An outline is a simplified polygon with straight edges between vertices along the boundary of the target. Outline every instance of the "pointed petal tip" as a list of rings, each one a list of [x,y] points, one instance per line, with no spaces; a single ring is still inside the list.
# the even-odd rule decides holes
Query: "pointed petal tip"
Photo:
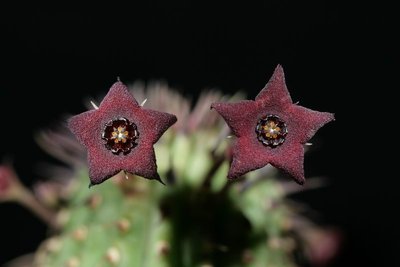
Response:
[[[96,179],[91,178],[93,177],[89,177],[90,181],[88,187],[89,189],[93,187],[94,186],[98,185],[104,182],[104,181],[108,179],[108,178],[98,180]]]
[[[157,175],[153,178],[163,185],[166,186],[166,183],[163,181],[162,180],[160,176],[158,175],[160,174],[155,174]]]
[[[264,87],[258,94],[255,99],[257,101],[282,102],[288,104],[292,104],[293,102],[290,96],[290,94],[286,86],[285,76],[283,68],[279,63],[275,69],[272,75],[269,79],[267,83]]]
[[[324,120],[324,124],[329,123],[329,122],[337,120],[335,118],[335,114],[333,113],[326,112],[322,112]]]
[[[276,71],[280,72],[283,72],[283,66],[281,64],[277,64],[277,65],[274,72],[278,72]]]
[[[210,107],[210,110],[214,110],[218,112],[219,114],[222,108],[223,109],[224,106],[225,108],[227,103],[219,102],[214,102],[216,103],[212,103]]]
[[[131,95],[129,92],[128,88],[125,84],[120,81],[115,81],[117,82],[113,83],[109,90],[108,94],[106,96],[103,100],[103,101],[105,100],[107,96],[118,95],[127,95],[127,94]]]
[[[334,113],[328,113],[330,118],[329,122],[330,121],[335,121],[336,120],[335,115]]]
[[[239,171],[234,171],[231,169],[230,169],[227,175],[228,180],[231,181],[235,180],[245,174],[242,173],[237,172]]]
[[[272,77],[276,79],[282,79],[286,78],[284,76],[284,70],[282,66],[283,65],[278,64],[275,69],[273,74]]]
[[[173,114],[169,114],[171,115],[171,126],[177,122],[178,120],[177,116]]]
[[[139,106],[138,102],[137,101],[128,89],[128,88],[124,83],[120,81],[115,81],[117,82],[113,83],[108,92],[101,102],[99,106],[100,110],[104,106],[113,106],[118,102],[125,101],[126,103],[130,102],[135,106]]]
[[[300,185],[303,186],[305,183],[305,179],[303,178],[300,179],[294,178],[295,182]]]
[[[217,102],[213,103],[210,105],[210,110],[215,109],[221,104]]]
[[[301,169],[300,173],[290,173],[285,170],[282,171],[286,172],[297,184],[302,185],[304,185],[306,180],[305,181],[304,171],[302,170]]]
[[[117,81],[113,83],[110,89],[110,90],[121,89],[127,89],[127,86],[117,78]]]

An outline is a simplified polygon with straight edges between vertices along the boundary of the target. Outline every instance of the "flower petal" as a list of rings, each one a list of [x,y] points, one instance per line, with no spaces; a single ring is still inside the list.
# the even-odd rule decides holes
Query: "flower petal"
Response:
[[[142,109],[141,110],[143,114],[143,120],[147,123],[142,125],[142,131],[148,136],[146,140],[152,144],[156,143],[166,130],[171,126],[177,121],[177,117],[174,115],[149,109]]]
[[[68,122],[68,126],[71,131],[76,137],[80,143],[86,146],[90,145],[90,144],[93,140],[93,127],[95,127],[96,123],[96,121],[92,119],[96,114],[96,110],[90,110],[74,116],[69,119]]]
[[[323,126],[327,123],[334,120],[334,114],[326,112],[322,112],[316,111],[300,106],[296,105],[292,105],[290,113],[291,113],[291,119],[292,128],[291,126],[292,135],[296,136],[298,142],[303,144],[313,137],[316,132]]]
[[[238,137],[249,134],[249,131],[254,132],[255,126],[256,121],[258,116],[258,110],[256,102],[251,100],[245,100],[235,103],[212,103],[211,108],[216,110],[225,120],[228,125],[231,129],[234,134]]]
[[[228,179],[234,179],[239,177],[249,172],[263,167],[268,164],[270,158],[269,154],[264,152],[268,149],[262,145],[256,140],[257,143],[250,139],[246,138],[238,138],[235,143],[233,149],[233,155],[231,165],[228,174]],[[253,159],[250,162],[249,158]]]
[[[297,183],[302,185],[305,181],[303,164],[304,164],[304,146],[298,143],[297,144],[293,144],[289,146],[282,146],[280,153],[276,153],[270,160],[270,164],[282,170],[290,175]]]
[[[113,84],[109,91],[100,104],[99,108],[107,109],[114,106],[122,106],[126,105],[131,106],[139,106],[138,102],[136,100],[131,93],[129,93],[127,86],[122,83],[123,82],[118,81]]]
[[[259,93],[255,99],[256,101],[267,102],[278,105],[287,104],[292,104],[292,100],[290,96],[289,92],[286,86],[284,72],[282,66],[278,65],[275,69],[272,76],[266,85]]]

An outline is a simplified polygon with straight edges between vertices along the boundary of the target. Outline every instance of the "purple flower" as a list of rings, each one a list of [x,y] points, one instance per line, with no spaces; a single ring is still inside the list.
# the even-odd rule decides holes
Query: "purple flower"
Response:
[[[80,143],[84,145],[88,151],[88,156],[89,174],[91,185],[99,184],[123,170],[149,179],[155,179],[161,182],[157,169],[155,154],[153,146],[167,129],[177,121],[176,116],[171,114],[143,108],[138,104],[136,100],[128,91],[126,86],[120,82],[116,82],[112,87],[101,103],[98,109],[93,110],[82,113],[71,118],[68,126],[75,135]]]
[[[235,103],[213,103],[211,107],[215,109],[224,119],[237,139],[233,147],[233,156],[228,176],[228,178],[233,179],[245,174],[250,171],[261,168],[269,163],[278,168],[286,172],[294,178],[297,183],[302,184],[305,182],[303,165],[304,157],[304,145],[316,132],[321,127],[328,122],[334,120],[334,115],[330,113],[314,111],[295,104],[292,101],[285,83],[283,68],[278,64],[271,78],[265,87],[257,96],[255,100],[246,100]]]

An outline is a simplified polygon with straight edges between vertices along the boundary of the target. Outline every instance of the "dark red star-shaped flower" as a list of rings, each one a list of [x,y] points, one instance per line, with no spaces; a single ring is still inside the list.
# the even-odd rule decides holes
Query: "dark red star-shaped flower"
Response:
[[[97,109],[88,111],[72,117],[69,121],[69,128],[75,135],[80,143],[87,147],[88,153],[89,177],[92,185],[101,183],[116,174],[122,170],[134,174],[150,179],[161,180],[157,172],[157,168],[155,154],[153,146],[167,129],[178,120],[175,115],[142,108],[135,99],[128,91],[127,87],[119,81],[114,84]]]
[[[233,147],[233,156],[229,172],[227,177],[233,179],[245,174],[250,171],[261,168],[269,163],[278,168],[286,172],[294,178],[297,183],[302,184],[305,182],[303,165],[304,157],[304,145],[315,133],[318,129],[328,122],[334,119],[334,115],[330,113],[314,111],[303,107],[293,103],[285,83],[283,68],[279,64],[265,87],[257,96],[255,100],[246,100],[235,103],[213,103],[211,107],[215,109],[224,119],[237,139]]]

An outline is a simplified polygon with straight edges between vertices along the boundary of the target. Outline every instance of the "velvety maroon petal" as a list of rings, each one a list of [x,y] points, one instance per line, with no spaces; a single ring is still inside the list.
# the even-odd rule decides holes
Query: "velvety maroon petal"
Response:
[[[258,111],[256,102],[251,100],[245,100],[235,103],[212,103],[211,108],[216,110],[225,120],[228,125],[231,129],[235,136],[239,137],[243,135],[248,135],[250,130],[254,132],[255,126],[254,122],[256,121],[258,115]]]
[[[102,102],[100,104],[99,108],[106,109],[110,108],[111,107],[128,105],[129,106],[133,105],[134,106],[139,106],[138,102],[136,100],[130,92],[129,92],[127,87],[123,83],[118,81],[118,82],[114,83],[107,94],[104,98]]]
[[[131,160],[130,164],[126,164],[127,166],[125,169],[126,171],[143,177],[149,179],[154,179],[159,180],[159,177],[157,171],[156,159],[154,150],[152,145],[150,146],[140,148],[144,151],[146,151],[146,153],[141,153],[140,157],[133,160]]]
[[[292,105],[290,110],[291,116],[291,124],[293,125],[292,130],[292,134],[298,138],[298,142],[303,144],[313,137],[317,130],[323,126],[327,123],[334,120],[334,114],[326,112],[322,112],[316,111],[300,106],[296,105]]]
[[[90,141],[93,140],[93,124],[92,126],[93,120],[93,116],[95,116],[95,110],[90,110],[77,115],[70,118],[68,122],[68,126],[71,131],[76,137],[80,143],[86,146],[89,145]]]
[[[88,160],[89,172],[90,184],[93,185],[99,184],[110,178],[122,170],[119,165],[117,159],[111,157],[105,153],[101,151],[97,150],[93,150],[88,152]]]
[[[239,177],[249,172],[263,167],[268,164],[270,156],[269,154],[264,152],[269,149],[265,147],[256,139],[238,138],[235,142],[232,153],[232,160],[228,174],[228,179],[234,179]],[[249,160],[250,157],[253,160]]]
[[[153,144],[159,140],[159,139],[165,131],[177,121],[177,117],[174,115],[168,113],[147,109],[142,109],[143,113],[144,114],[146,118],[145,117],[146,124],[141,125],[143,126],[141,127],[146,128],[146,133],[148,136],[148,141],[152,143]]]
[[[115,155],[106,149],[101,148],[99,149],[89,149],[88,154],[89,172],[89,176],[92,185],[101,183],[111,177],[123,170],[143,177],[149,179],[155,179],[161,181],[157,171],[156,159],[152,143],[142,142],[134,149],[129,154],[125,155],[121,154]]]
[[[270,163],[274,166],[282,170],[294,178],[295,181],[299,184],[304,184],[305,180],[304,173],[304,148],[302,144],[293,144],[289,146],[282,146],[281,152],[276,154],[270,159]]]
[[[271,104],[292,104],[292,100],[290,96],[289,92],[286,86],[284,72],[282,66],[278,65],[275,69],[272,76],[264,88],[260,92],[254,100],[262,102],[267,102]]]

